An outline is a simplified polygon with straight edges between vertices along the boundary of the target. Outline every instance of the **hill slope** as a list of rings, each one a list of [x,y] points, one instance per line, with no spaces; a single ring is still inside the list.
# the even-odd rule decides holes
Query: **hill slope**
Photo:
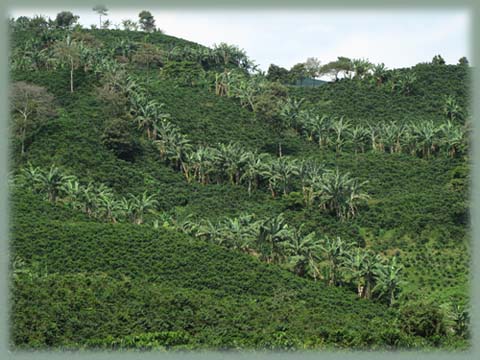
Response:
[[[44,86],[54,97],[58,115],[38,130],[27,144],[26,156],[20,156],[17,140],[13,141],[12,161],[16,174],[29,163],[46,169],[54,163],[86,184],[91,181],[109,186],[116,196],[139,196],[146,191],[158,202],[152,214],[146,214],[144,225],[97,222],[60,202],[55,207],[39,196],[18,188],[13,194],[12,255],[25,262],[17,267],[14,290],[12,342],[19,347],[118,347],[215,348],[268,348],[272,349],[346,347],[374,348],[412,346],[465,346],[465,339],[439,340],[439,336],[411,336],[397,308],[387,308],[382,302],[359,299],[355,288],[345,284],[337,287],[292,274],[287,265],[267,264],[250,255],[222,247],[179,232],[168,226],[151,227],[165,215],[189,214],[195,222],[223,220],[247,213],[262,219],[283,214],[291,227],[343,239],[389,256],[395,254],[405,267],[399,300],[405,304],[423,298],[438,304],[468,301],[468,158],[439,156],[424,159],[405,153],[354,152],[348,147],[341,151],[319,147],[290,127],[279,134],[274,125],[233,98],[216,95],[212,86],[187,86],[182,82],[164,76],[165,63],[151,70],[129,63],[127,70],[143,86],[150,99],[162,104],[170,119],[194,146],[236,143],[249,150],[264,152],[276,158],[278,141],[282,141],[285,154],[296,161],[311,159],[330,169],[337,168],[363,182],[370,199],[360,207],[357,216],[345,221],[319,207],[304,207],[299,179],[293,184],[291,193],[272,197],[266,183],[249,193],[246,186],[212,181],[208,185],[186,180],[181,172],[162,158],[157,148],[136,125],[131,114],[121,115],[130,121],[128,133],[137,145],[130,158],[121,158],[102,140],[112,116],[97,94],[102,81],[94,74],[75,69],[75,92],[69,94],[69,73],[67,69],[24,71],[12,71],[12,79]],[[415,72],[418,77],[412,96],[392,93],[360,81],[341,81],[312,88],[289,87],[287,93],[296,99],[305,98],[304,108],[349,118],[354,124],[400,122],[405,120],[443,122],[442,97],[454,94],[463,108],[468,102],[467,72],[464,67],[421,64],[402,72]],[[84,31],[108,45],[122,40],[145,41],[139,32],[103,31]],[[164,50],[196,44],[160,34],[151,34],[147,40]],[[15,34],[13,45],[23,44],[26,34]],[[435,318],[436,310],[426,315]]]

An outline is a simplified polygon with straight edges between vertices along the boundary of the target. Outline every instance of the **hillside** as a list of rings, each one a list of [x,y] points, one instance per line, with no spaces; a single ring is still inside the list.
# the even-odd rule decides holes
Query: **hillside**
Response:
[[[434,348],[462,349],[469,346],[467,332],[443,309],[453,304],[468,307],[469,250],[468,211],[469,157],[465,137],[450,144],[443,136],[448,115],[454,132],[464,126],[467,119],[444,114],[445,97],[452,96],[458,108],[468,109],[468,70],[465,66],[422,64],[395,72],[393,76],[416,75],[413,87],[406,92],[369,82],[368,78],[345,79],[315,87],[286,87],[249,73],[248,61],[233,48],[238,60],[222,63],[225,47],[212,50],[160,33],[84,29],[75,34],[85,44],[99,41],[98,52],[71,72],[67,65],[49,68],[41,59],[12,65],[11,81],[39,85],[54,97],[55,113],[25,137],[23,155],[19,136],[11,136],[12,190],[11,255],[14,272],[11,345],[17,348],[72,348],[217,349]],[[348,196],[336,190],[349,204],[344,206],[305,180],[316,165],[324,186],[336,176],[354,188]],[[387,128],[396,130],[403,123],[411,139],[418,139],[420,126],[438,126],[428,141],[397,138],[388,142]],[[32,46],[49,52],[66,34],[57,28]],[[382,291],[379,271],[401,269],[401,279]],[[33,30],[13,31],[12,47],[20,50]],[[308,125],[321,118],[328,118],[330,125],[315,133]],[[265,162],[255,175],[246,172],[251,159]],[[369,125],[382,135],[370,145]],[[355,127],[365,134],[357,142],[353,137]],[[370,256],[378,262],[368,270]],[[254,91],[243,84],[257,83]],[[344,246],[336,256],[334,246]]]
[[[61,211],[33,196],[15,194],[14,213],[23,215],[16,217],[14,227],[13,250],[15,254],[39,266],[39,273],[34,277],[19,276],[14,294],[18,298],[13,309],[23,309],[18,314],[14,311],[13,339],[21,346],[39,347],[43,345],[67,347],[103,338],[107,334],[114,337],[157,331],[186,332],[188,339],[184,345],[226,348],[238,346],[267,346],[283,348],[307,342],[320,346],[364,346],[364,337],[368,332],[372,346],[384,346],[384,337],[396,336],[378,328],[394,319],[385,307],[360,299],[350,292],[305,280],[248,256],[225,250],[218,246],[190,239],[173,231],[157,230],[142,226],[98,224],[65,211]],[[70,311],[75,311],[75,317],[69,316]]]

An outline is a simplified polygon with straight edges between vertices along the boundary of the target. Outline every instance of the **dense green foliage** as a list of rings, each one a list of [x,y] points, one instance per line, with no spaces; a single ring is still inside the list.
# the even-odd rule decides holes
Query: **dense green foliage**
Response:
[[[22,138],[12,136],[12,266],[13,272],[12,345],[22,348],[187,349],[289,349],[341,347],[370,348],[432,347],[461,348],[468,346],[469,217],[468,212],[469,163],[468,151],[468,65],[421,64],[409,69],[367,72],[365,63],[356,60],[354,76],[313,88],[287,87],[252,72],[253,64],[240,49],[222,43],[211,50],[156,32],[76,29],[67,39],[64,29],[42,30],[41,36],[31,37],[39,29],[27,21],[18,25],[12,36],[12,80],[41,86],[54,96],[51,113]],[[380,142],[376,151],[364,151],[352,134],[355,128],[411,126],[411,130],[431,125],[435,144],[425,145],[418,138],[400,150]],[[294,234],[276,254],[280,236],[256,245],[244,243],[251,228],[239,226],[240,238],[234,231],[246,214],[251,215],[255,240],[273,219],[284,219]],[[320,138],[305,132],[305,119],[330,118],[330,125]],[[460,132],[454,147],[445,147],[447,126]],[[314,232],[324,239],[313,252],[300,250],[310,242],[317,244],[308,235]],[[339,239],[356,246],[345,252],[325,239]],[[316,181],[306,181],[318,166]],[[376,255],[385,266],[373,266]]]

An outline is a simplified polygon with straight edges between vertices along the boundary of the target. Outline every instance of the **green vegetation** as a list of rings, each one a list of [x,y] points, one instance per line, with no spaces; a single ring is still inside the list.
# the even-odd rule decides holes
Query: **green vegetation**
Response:
[[[464,349],[469,347],[469,256],[468,205],[469,165],[468,60],[448,66],[437,55],[431,63],[392,71],[363,59],[343,58],[322,66],[314,57],[288,71],[271,65],[267,75],[261,74],[242,49],[223,43],[210,49],[161,33],[149,11],[141,11],[140,24],[124,21],[124,30],[108,30],[109,24],[100,18],[101,29],[81,29],[73,14],[60,14],[55,21],[21,18],[12,21],[11,77],[12,81],[11,192],[12,348],[187,350],[194,349],[256,349],[279,350],[348,348],[365,349],[429,348]],[[337,79],[317,87],[289,86],[306,75],[314,79],[326,73]],[[99,16],[107,16],[106,7],[94,7]]]

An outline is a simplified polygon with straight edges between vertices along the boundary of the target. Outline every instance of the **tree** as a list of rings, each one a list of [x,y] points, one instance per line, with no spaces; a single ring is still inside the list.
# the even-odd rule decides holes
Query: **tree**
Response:
[[[47,197],[50,202],[55,203],[64,184],[66,182],[73,179],[73,177],[62,174],[59,168],[52,165],[47,173],[41,173],[39,179],[40,187],[41,191],[46,193]]]
[[[282,105],[285,101],[287,97],[287,91],[286,87],[277,82],[268,82],[264,81],[259,83],[259,91],[253,100],[254,104],[254,111],[256,114],[260,114],[272,124],[273,129],[277,136],[278,140],[278,146],[279,156],[282,156],[281,136],[284,130],[288,129],[289,125],[286,118],[280,115]]]
[[[446,320],[442,310],[439,306],[431,301],[425,300],[408,303],[401,307],[399,311],[400,325],[401,329],[410,335],[419,336],[426,338],[437,337],[442,337],[446,335]]]
[[[376,278],[376,284],[373,289],[373,293],[378,293],[378,298],[385,298],[385,299],[389,306],[392,306],[395,302],[397,298],[399,290],[400,280],[400,276],[403,269],[401,265],[397,263],[397,258],[395,255],[388,263],[384,264],[379,263],[374,271]]]
[[[147,32],[151,32],[155,30],[155,21],[153,15],[148,11],[144,10],[139,13],[139,21],[141,29]]]
[[[305,63],[305,67],[306,73],[307,75],[314,79],[318,77],[320,75],[321,69],[321,64],[319,60],[317,58],[313,57],[308,57]],[[313,87],[313,83],[312,81],[312,85]]]
[[[305,63],[300,63],[296,64],[290,69],[289,73],[290,83],[293,84],[304,79],[308,76],[308,72]]]
[[[339,81],[339,76],[343,74],[343,75],[348,76],[353,70],[352,60],[346,57],[338,57],[337,60],[328,63],[321,68],[321,73],[328,74],[333,77],[334,81]]]
[[[105,23],[103,23],[101,28],[104,29],[109,29],[109,28],[111,25],[110,19],[109,21],[108,19],[103,22]]]
[[[92,10],[98,13],[99,15],[99,26],[101,29],[102,25],[102,15],[105,16],[108,14],[108,9],[103,5],[96,5]]]
[[[146,212],[151,210],[154,206],[158,205],[158,201],[154,199],[155,195],[147,195],[146,191],[140,196],[135,196],[129,193],[130,201],[130,206],[132,219],[133,223],[138,224],[143,224],[143,216]]]
[[[257,249],[259,250],[261,259],[269,263],[274,262],[280,262],[282,255],[282,247],[281,243],[288,240],[291,234],[290,229],[286,223],[283,214],[279,214],[278,216],[266,220],[261,223],[259,235],[257,239]]]
[[[323,254],[329,265],[330,278],[324,280],[328,280],[328,285],[337,285],[339,278],[340,272],[340,268],[348,251],[351,246],[351,244],[345,242],[339,237],[331,238],[326,236],[321,240],[320,247]]]
[[[334,132],[336,136],[335,140],[336,150],[337,153],[340,152],[343,145],[345,141],[345,137],[343,136],[349,129],[351,125],[350,124],[349,120],[344,120],[344,116],[337,118],[332,121],[331,128]]]
[[[373,78],[376,84],[377,85],[379,85],[384,84],[387,78],[387,69],[384,64],[385,63],[380,63],[382,64],[373,65],[372,69],[373,73]]]
[[[267,80],[272,81],[278,81],[281,83],[288,83],[289,79],[288,78],[289,74],[288,70],[282,67],[272,64],[271,64],[268,69],[266,77]]]
[[[285,196],[288,192],[289,185],[293,177],[299,174],[299,167],[296,159],[291,159],[287,157],[279,157],[272,161],[272,167],[271,171],[274,173],[269,176],[274,177],[280,185],[282,191]]]
[[[442,307],[445,313],[446,317],[446,323],[452,330],[456,335],[464,338],[468,338],[469,334],[469,325],[470,319],[468,311],[465,306],[463,306],[459,303],[454,301],[454,302],[444,304],[440,307]]]
[[[43,170],[39,167],[35,167],[28,161],[28,166],[21,169],[19,174],[17,178],[21,183],[21,185],[29,188],[35,193],[40,191],[39,185],[41,182],[43,174]]]
[[[354,77],[362,79],[363,78],[367,75],[374,65],[367,60],[365,59],[352,59],[351,61],[352,69],[355,74]]]
[[[465,57],[461,57],[458,62],[458,65],[465,66],[469,67],[467,66],[469,66],[469,62],[467,58]]]
[[[445,65],[446,63],[444,59],[443,59],[441,55],[435,55],[432,60],[432,65]]]
[[[145,103],[140,104],[136,118],[139,128],[145,130],[147,134],[147,138],[150,140],[155,140],[157,135],[157,131],[154,125],[161,121],[168,119],[170,115],[161,111],[164,104],[158,104],[155,100],[151,100]]]
[[[213,50],[213,56],[219,64],[220,62],[224,69],[224,70],[232,66],[246,70],[247,70],[253,67],[252,61],[250,61],[245,51],[234,45],[230,45],[225,43],[220,43],[219,45],[215,44]]]
[[[55,111],[53,105],[54,97],[43,87],[21,81],[13,83],[11,88],[10,99],[10,103],[17,116],[13,118],[15,122],[15,131],[21,143],[21,155],[25,155],[25,145],[28,134],[39,129],[48,118],[55,115]]]
[[[303,225],[299,228],[292,231],[289,239],[284,244],[286,254],[289,256],[288,261],[289,265],[293,267],[293,272],[300,276],[304,276],[308,274],[316,280],[320,276],[319,266],[321,246],[321,241],[314,232],[310,233],[304,237],[301,233]]]
[[[267,154],[258,154],[255,152],[248,152],[246,155],[244,171],[240,179],[247,181],[248,187],[248,192],[250,197],[252,188],[258,188],[259,180],[261,174],[264,167],[264,165],[267,160]]]
[[[79,44],[75,41],[71,39],[70,34],[63,40],[58,40],[54,45],[54,57],[62,64],[66,65],[70,67],[70,91],[72,94],[74,90],[73,83],[73,74],[74,70],[80,67],[81,63],[81,52]]]
[[[453,96],[450,95],[444,98],[444,102],[443,111],[447,118],[451,121],[459,120],[463,120],[463,113],[461,107]]]
[[[412,73],[408,72],[398,78],[398,79],[395,83],[395,87],[399,89],[400,92],[406,95],[410,95],[413,91],[413,87],[416,82],[417,78],[415,74],[416,73]]]
[[[57,14],[55,21],[57,27],[66,29],[71,27],[78,21],[79,17],[74,15],[70,12],[68,11],[64,11]]]
[[[99,216],[105,220],[110,221],[116,223],[122,209],[121,202],[117,200],[113,197],[113,193],[110,191],[103,191],[98,194],[98,200]]]
[[[442,145],[445,146],[446,153],[452,157],[453,157],[464,149],[464,132],[461,127],[455,125],[448,119],[447,122],[441,125],[439,129],[443,136],[442,139]]]
[[[150,78],[150,69],[152,65],[162,66],[163,54],[161,50],[154,45],[147,43],[143,43],[138,46],[136,51],[133,56],[132,61],[138,64],[146,66],[147,70],[147,83]]]
[[[286,102],[282,106],[280,113],[281,116],[284,117],[286,123],[288,127],[292,127],[298,129],[298,125],[299,125],[297,120],[301,110],[301,106],[305,99],[303,97],[299,100],[291,98],[287,98]]]
[[[127,19],[125,19],[121,22],[124,29],[125,30],[130,31],[134,31],[138,30],[138,23],[137,23],[134,21]]]
[[[368,199],[368,195],[361,190],[362,186],[366,184],[366,182],[360,183],[355,179],[349,177],[349,174],[340,174],[338,168],[334,171],[327,171],[323,173],[320,183],[320,187],[317,192],[317,195],[320,201],[320,206],[333,212],[342,220],[356,216],[356,210],[359,203]]]
[[[376,283],[378,270],[379,267],[382,263],[382,259],[379,254],[375,254],[370,250],[362,248],[357,248],[356,250],[349,252],[345,258],[345,262],[351,274],[351,277],[357,281],[358,296],[369,299],[372,297],[372,293]]]
[[[140,145],[133,133],[131,123],[128,119],[120,118],[114,118],[106,121],[104,130],[101,138],[104,145],[115,153],[115,155],[124,160],[132,160],[140,149]]]

